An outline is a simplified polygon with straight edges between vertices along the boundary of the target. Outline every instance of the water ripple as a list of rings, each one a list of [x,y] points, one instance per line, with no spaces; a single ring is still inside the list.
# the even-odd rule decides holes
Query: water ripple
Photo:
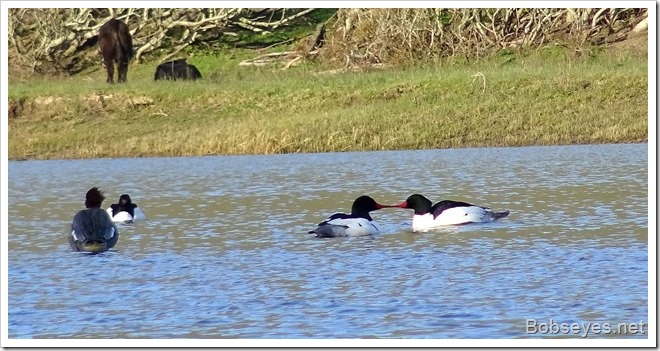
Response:
[[[526,318],[567,322],[637,322],[648,319],[648,229],[646,145],[590,145],[582,146],[409,151],[255,156],[9,162],[9,338],[502,338],[541,337],[524,333]],[[440,229],[420,234],[410,231],[411,211],[389,208],[373,214],[384,230],[380,235],[352,238],[318,239],[306,232],[333,212],[349,211],[352,200],[365,193],[384,203],[398,203],[416,191],[436,200],[449,199],[464,200],[512,212],[510,216],[497,223]],[[73,214],[80,209],[87,188],[101,184],[111,201],[126,191],[142,206],[149,220],[120,226],[120,243],[112,250],[96,256],[70,252],[66,239]],[[368,163],[370,168],[337,166]]]

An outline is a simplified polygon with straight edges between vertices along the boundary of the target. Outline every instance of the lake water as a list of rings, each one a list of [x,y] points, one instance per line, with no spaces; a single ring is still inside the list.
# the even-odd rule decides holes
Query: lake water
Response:
[[[8,285],[8,337],[13,338],[492,338],[582,337],[574,334],[529,334],[529,323],[597,323],[648,323],[648,144],[568,146],[246,156],[33,161],[9,162]],[[378,236],[320,239],[306,233],[331,213],[349,211],[353,199],[366,193],[381,203],[397,204],[413,193],[422,193],[434,201],[452,198],[511,212],[510,216],[496,223],[464,226],[422,233],[411,232],[411,210],[387,209],[371,213],[383,230]],[[120,226],[120,240],[113,250],[96,255],[71,252],[66,240],[74,214],[83,207],[84,195],[91,186],[100,186],[106,193],[105,207],[127,192],[147,215],[147,221]],[[590,332],[589,338],[619,337],[623,335]],[[624,337],[648,339],[648,333],[637,332]]]

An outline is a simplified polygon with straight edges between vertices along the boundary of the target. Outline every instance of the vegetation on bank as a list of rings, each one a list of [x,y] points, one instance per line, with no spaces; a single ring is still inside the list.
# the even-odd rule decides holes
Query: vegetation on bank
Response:
[[[135,62],[166,61],[177,55],[194,52],[214,52],[222,48],[254,48],[286,43],[297,64],[306,61],[332,66],[366,66],[376,64],[398,66],[434,63],[447,58],[462,61],[479,60],[501,50],[519,51],[540,48],[548,44],[558,44],[573,49],[616,42],[626,38],[629,33],[644,30],[648,24],[648,10],[643,8],[370,8],[319,9],[315,8],[195,8],[173,9],[151,8],[11,8],[8,15],[8,49],[10,75],[15,76],[23,70],[39,74],[65,73],[73,75],[98,64],[97,41],[100,26],[113,17],[126,22],[133,36]]]
[[[533,9],[198,9],[79,9],[11,9],[9,16],[9,158],[20,159],[208,155],[496,146],[647,141],[648,131],[647,36],[639,36],[647,24],[648,10],[635,8]],[[98,27],[112,16],[126,21],[133,32],[136,57],[129,69],[128,84],[106,85],[95,42]],[[155,67],[160,61],[184,56],[201,71],[205,79],[195,82],[152,81]]]
[[[647,141],[648,129],[647,54],[587,48],[582,55],[575,56],[575,51],[549,45],[530,56],[507,51],[472,64],[408,66],[404,68],[355,72],[325,73],[316,66],[306,65],[286,70],[270,67],[237,67],[237,62],[246,57],[234,50],[231,55],[199,56],[188,59],[202,71],[205,79],[195,82],[153,82],[154,64],[131,65],[126,85],[106,85],[104,71],[100,70],[65,78],[36,78],[25,81],[9,81],[9,158],[14,159],[31,158],[35,159],[276,153],[532,145]]]

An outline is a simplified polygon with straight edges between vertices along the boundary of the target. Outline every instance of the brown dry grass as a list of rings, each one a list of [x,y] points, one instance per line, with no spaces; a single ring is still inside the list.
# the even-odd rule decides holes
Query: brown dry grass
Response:
[[[273,70],[218,70],[213,57],[201,68],[208,78],[195,82],[154,82],[152,69],[142,66],[133,67],[127,85],[107,85],[102,71],[83,77],[41,80],[10,84],[9,157],[37,159],[235,154],[269,154],[273,153],[470,147],[475,146],[511,146],[586,143],[642,142],[648,137],[647,59],[626,54],[600,54],[593,57],[572,58],[560,48],[554,48],[543,57],[515,57],[506,61],[494,60],[472,65],[430,66],[357,73],[349,72],[326,76],[307,69]]]
[[[391,65],[408,65],[447,59],[466,61],[479,60],[501,50],[527,50],[540,48],[548,44],[557,44],[579,52],[589,46],[600,45],[625,39],[630,30],[647,15],[645,9],[533,9],[525,8],[503,9],[341,9],[327,32],[326,45],[319,55],[321,61],[335,65],[356,66],[383,63]]]

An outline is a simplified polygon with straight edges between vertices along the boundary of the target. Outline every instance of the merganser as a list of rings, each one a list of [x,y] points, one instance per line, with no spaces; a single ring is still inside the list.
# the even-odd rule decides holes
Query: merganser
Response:
[[[146,219],[146,217],[139,207],[133,202],[128,194],[122,194],[119,199],[118,204],[112,204],[107,210],[108,215],[110,216],[113,222],[122,223],[131,223],[136,220],[142,220]]]
[[[357,198],[353,203],[350,214],[340,213],[335,213],[323,222],[319,223],[317,228],[307,233],[316,234],[316,237],[332,237],[355,236],[362,236],[376,234],[380,231],[378,224],[370,216],[369,212],[385,208],[399,207],[395,205],[382,205],[378,203],[371,197],[365,195]]]
[[[74,216],[71,228],[72,230],[68,240],[71,247],[74,251],[97,252],[102,252],[114,247],[118,240],[119,233],[117,228],[108,215],[106,211],[101,208],[104,195],[96,186],[87,191],[85,205],[86,209],[81,210]]]
[[[414,209],[412,224],[413,231],[421,231],[441,226],[452,225],[459,225],[473,223],[484,223],[498,220],[509,215],[509,211],[495,212],[488,208],[479,206],[464,202],[448,200],[441,201],[433,205],[431,201],[425,197],[419,194],[412,194],[404,201],[398,207],[409,209]]]

